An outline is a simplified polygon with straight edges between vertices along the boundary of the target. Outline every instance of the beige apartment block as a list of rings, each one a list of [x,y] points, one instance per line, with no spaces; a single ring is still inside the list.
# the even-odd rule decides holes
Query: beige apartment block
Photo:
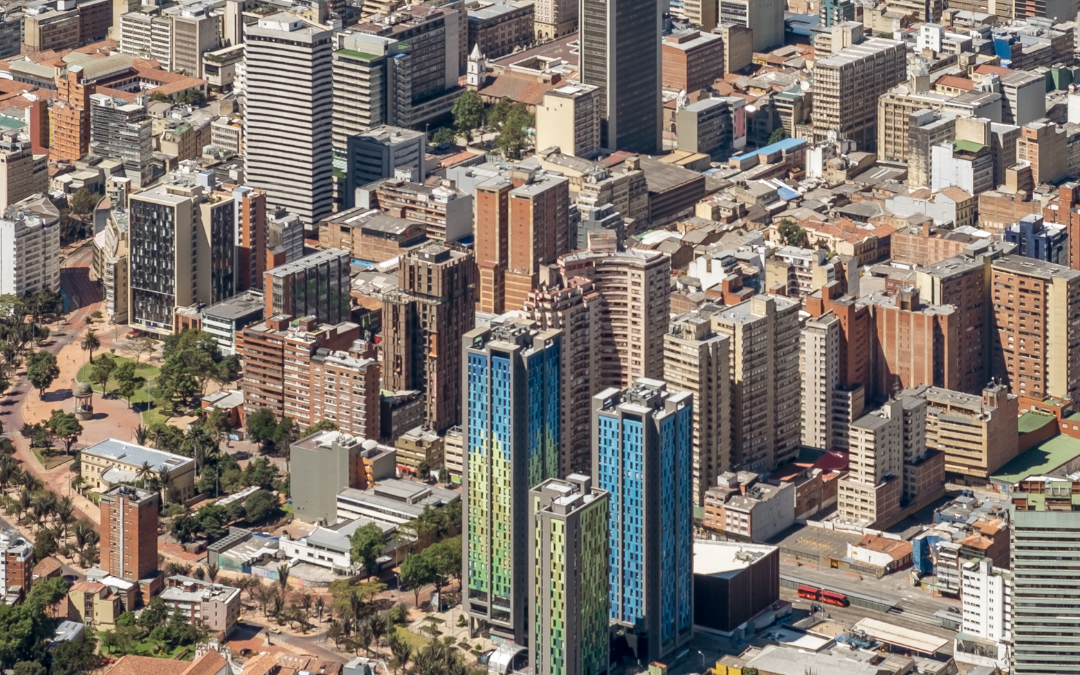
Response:
[[[593,85],[569,84],[548,91],[544,96],[542,104],[536,109],[536,147],[541,150],[557,146],[563,154],[586,158],[592,158],[600,152],[600,103],[599,88]]]
[[[732,462],[750,471],[770,471],[794,458],[800,443],[800,387],[799,364],[800,336],[798,318],[800,302],[780,296],[758,295],[733,307],[721,307],[712,317],[715,332],[730,336],[732,416]]]
[[[147,447],[114,439],[107,439],[81,451],[81,476],[85,487],[92,492],[106,492],[111,486],[134,482],[142,476],[147,465],[153,477],[161,478],[162,471],[167,472],[170,484],[175,485],[183,499],[194,497],[195,463],[192,459]]]
[[[673,391],[685,391],[693,394],[692,462],[693,468],[692,493],[695,505],[703,504],[705,492],[715,484],[716,477],[731,469],[731,372],[729,346],[730,336],[716,333],[713,327],[712,314],[718,307],[707,305],[700,310],[694,310],[675,318],[664,338],[664,372],[668,388]]]
[[[802,444],[809,447],[823,449],[832,449],[834,436],[833,415],[833,396],[839,385],[839,369],[841,330],[839,317],[830,312],[819,317],[808,320],[801,332],[800,364],[802,387],[801,405],[802,419]]]
[[[34,155],[30,144],[17,141],[13,136],[0,137],[0,211],[37,193],[45,193],[48,189],[47,155]]]

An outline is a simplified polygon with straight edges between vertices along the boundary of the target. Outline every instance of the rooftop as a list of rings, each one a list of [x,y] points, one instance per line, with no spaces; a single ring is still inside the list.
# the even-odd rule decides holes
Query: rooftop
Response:
[[[1065,266],[1037,260],[1023,256],[1007,256],[993,262],[993,268],[1022,275],[1040,277],[1045,279],[1058,278],[1069,280],[1080,278],[1080,271],[1073,270]]]
[[[1080,440],[1066,435],[1058,435],[1036,446],[1014,458],[991,477],[994,482],[1000,484],[1014,484],[1032,476],[1049,474],[1080,456]]]
[[[262,293],[255,291],[248,291],[205,308],[201,314],[205,317],[210,317],[233,321],[261,312],[265,310],[265,301]]]
[[[192,459],[166,452],[131,443],[110,438],[82,450],[83,456],[95,456],[107,460],[139,467],[147,463],[154,471],[159,472],[163,469],[167,469],[175,473],[177,469],[195,464]]]
[[[779,550],[774,546],[733,542],[695,540],[693,546],[693,574],[700,575],[730,577],[773,552]]]
[[[267,270],[267,273],[277,277],[283,277],[325,262],[342,258],[348,260],[350,256],[349,252],[342,249],[326,249],[305,256],[292,262]]]

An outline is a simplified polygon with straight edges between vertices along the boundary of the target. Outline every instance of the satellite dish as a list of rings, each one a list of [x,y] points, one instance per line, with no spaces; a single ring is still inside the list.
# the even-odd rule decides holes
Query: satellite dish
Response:
[[[800,87],[802,91],[809,91],[811,88],[811,84],[810,82],[806,80],[802,80],[801,82],[800,80]]]

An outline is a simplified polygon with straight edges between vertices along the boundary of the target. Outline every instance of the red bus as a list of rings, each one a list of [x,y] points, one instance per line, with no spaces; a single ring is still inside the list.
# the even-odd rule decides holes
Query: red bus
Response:
[[[822,596],[821,590],[815,587],[802,585],[797,588],[797,593],[799,597],[814,600],[820,600]]]
[[[821,599],[824,603],[842,607],[846,607],[850,605],[850,602],[845,594],[825,590],[821,592]]]

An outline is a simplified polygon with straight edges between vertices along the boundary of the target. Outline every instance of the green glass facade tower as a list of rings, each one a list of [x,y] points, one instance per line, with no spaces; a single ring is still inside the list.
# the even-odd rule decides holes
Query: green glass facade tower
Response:
[[[465,606],[473,625],[486,624],[493,634],[521,645],[528,644],[528,540],[532,533],[528,520],[528,491],[559,472],[559,439],[561,330],[537,331],[531,321],[513,320],[468,332],[464,337],[464,423],[465,453],[462,482],[465,529],[463,540],[463,577],[466,589]]]
[[[608,521],[609,493],[591,487],[591,477],[572,473],[566,480],[550,479],[529,491],[534,534],[530,543],[530,610],[533,616],[530,644],[530,665],[534,675],[601,675],[607,672],[609,659]]]

